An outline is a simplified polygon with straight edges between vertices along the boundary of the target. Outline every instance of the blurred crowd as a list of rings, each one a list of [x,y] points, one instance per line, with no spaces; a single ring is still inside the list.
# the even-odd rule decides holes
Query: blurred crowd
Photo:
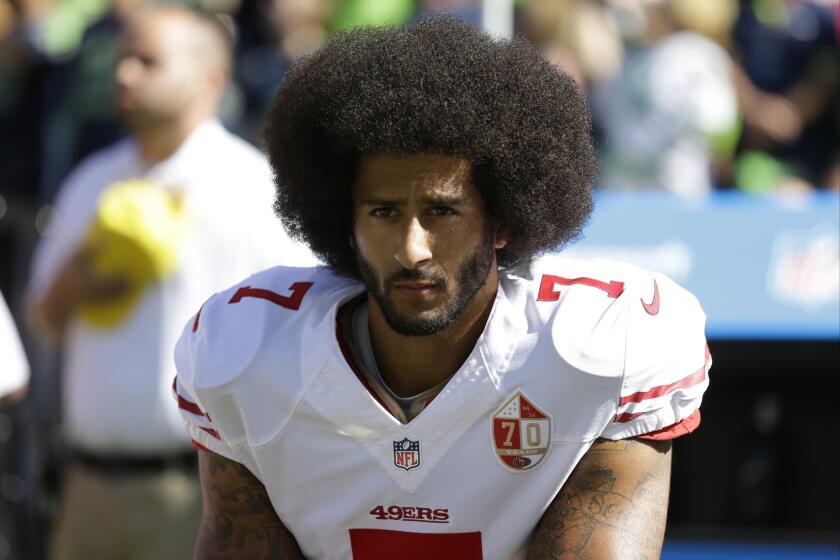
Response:
[[[731,188],[755,192],[840,188],[837,140],[840,112],[838,100],[838,5],[836,0],[521,0],[516,3],[515,31],[541,46],[548,60],[574,75],[590,95],[602,161],[602,188],[663,189],[686,195]],[[78,160],[124,134],[113,111],[113,71],[118,51],[118,33],[128,12],[153,0],[0,0],[0,194],[49,204],[61,180]],[[235,38],[235,72],[221,109],[225,126],[258,145],[263,113],[291,61],[314,50],[336,31],[362,24],[396,24],[439,12],[455,13],[480,25],[482,0],[180,0],[221,17]]]

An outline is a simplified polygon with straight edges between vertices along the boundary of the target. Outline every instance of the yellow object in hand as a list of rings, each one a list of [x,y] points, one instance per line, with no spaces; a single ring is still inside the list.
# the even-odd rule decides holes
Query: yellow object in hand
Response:
[[[93,326],[105,329],[115,326],[124,320],[132,310],[147,287],[166,278],[176,269],[178,250],[186,230],[186,223],[182,201],[169,189],[146,180],[128,180],[113,184],[101,194],[94,220],[88,232],[86,241],[96,247],[92,263],[93,272],[106,276],[124,277],[128,283],[128,289],[117,297],[93,304],[87,304],[79,308],[79,315]]]

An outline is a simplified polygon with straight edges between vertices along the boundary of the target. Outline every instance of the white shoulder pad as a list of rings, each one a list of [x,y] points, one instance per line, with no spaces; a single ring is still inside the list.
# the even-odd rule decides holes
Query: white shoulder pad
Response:
[[[175,358],[178,375],[176,386],[184,391],[177,396],[190,400],[211,423],[206,426],[215,431],[223,443],[247,466],[248,460],[238,450],[264,443],[280,432],[292,415],[299,399],[320,369],[317,360],[323,360],[325,354],[312,348],[313,341],[329,341],[336,327],[329,322],[330,311],[354,284],[351,280],[337,278],[322,268],[297,268],[277,267],[257,274],[210,298],[187,324],[176,346]],[[197,441],[212,450],[216,449],[204,443],[217,444],[203,436]],[[185,416],[188,426],[192,416]]]
[[[708,371],[712,364],[705,337],[705,314],[696,298],[665,275],[636,269],[638,273],[634,279],[626,285],[624,296],[627,301],[626,326],[626,343],[621,394],[615,419],[605,430],[603,436],[612,439],[641,436],[653,439],[669,439],[692,431],[699,423],[699,409],[703,394],[708,385]]]
[[[548,255],[535,260],[526,267],[508,272],[503,281],[515,283],[517,297],[523,298],[530,332],[550,330],[552,342],[561,360],[587,374],[603,378],[614,378],[617,389],[615,417],[601,436],[613,439],[638,436],[663,430],[690,418],[694,428],[699,421],[697,413],[703,392],[708,384],[707,373],[710,363],[705,342],[705,315],[695,297],[664,275],[647,271],[625,263],[607,260],[577,260],[558,255]],[[680,430],[672,430],[671,438]],[[690,427],[685,423],[683,433]]]
[[[526,268],[517,270],[518,297],[523,297],[530,332],[547,331],[561,359],[577,369],[593,375],[618,379],[623,369],[627,315],[627,301],[624,295],[631,267],[623,263],[572,259],[557,255],[547,255],[535,260]]]

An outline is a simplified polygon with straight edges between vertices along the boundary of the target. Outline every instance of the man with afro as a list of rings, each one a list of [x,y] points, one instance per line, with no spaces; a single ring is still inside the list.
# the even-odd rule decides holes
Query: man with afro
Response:
[[[668,500],[672,439],[696,429],[710,361],[704,337],[705,316],[695,298],[664,276],[611,261],[576,261],[553,252],[578,236],[591,211],[596,168],[587,107],[574,81],[545,62],[534,48],[522,40],[495,40],[457,18],[443,17],[394,28],[362,28],[340,34],[290,70],[269,113],[265,137],[277,189],[276,210],[287,229],[310,246],[327,266],[312,269],[277,267],[257,274],[210,298],[187,324],[176,349],[176,396],[199,456],[205,508],[195,558],[444,559],[659,558]]]

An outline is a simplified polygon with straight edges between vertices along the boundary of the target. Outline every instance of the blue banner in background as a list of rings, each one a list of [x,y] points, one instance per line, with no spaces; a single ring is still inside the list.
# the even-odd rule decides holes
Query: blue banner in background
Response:
[[[657,193],[600,193],[596,202],[596,211],[581,240],[564,250],[565,254],[587,258],[609,258],[627,261],[648,269],[664,272],[699,298],[708,316],[707,335],[714,339],[840,339],[840,196],[830,193],[772,198],[732,192],[700,198],[683,198]]]

